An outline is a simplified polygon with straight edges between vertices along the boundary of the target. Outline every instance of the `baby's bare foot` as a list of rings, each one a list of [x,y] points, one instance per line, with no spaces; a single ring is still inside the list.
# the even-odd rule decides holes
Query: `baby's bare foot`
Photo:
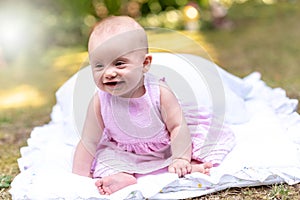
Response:
[[[125,173],[119,173],[105,177],[102,178],[96,181],[95,184],[97,187],[101,195],[109,195],[125,187],[136,183],[137,182],[135,177],[132,175]]]
[[[209,162],[201,163],[196,162],[192,161],[192,171],[190,172],[198,172],[208,175],[210,174],[210,169],[213,167],[212,163]]]

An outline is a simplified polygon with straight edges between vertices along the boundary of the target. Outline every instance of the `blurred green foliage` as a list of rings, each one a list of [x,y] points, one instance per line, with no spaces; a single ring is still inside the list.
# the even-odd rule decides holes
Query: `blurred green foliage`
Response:
[[[0,0],[0,24],[4,30],[8,29],[7,25],[3,25],[2,20],[15,25],[15,23],[12,18],[17,17],[19,21],[24,21],[24,28],[19,31],[19,36],[27,46],[23,48],[20,42],[17,43],[15,48],[11,50],[3,49],[5,56],[9,59],[17,54],[15,52],[22,52],[24,57],[30,55],[34,57],[39,57],[41,52],[46,51],[54,47],[64,48],[71,47],[77,47],[86,48],[88,36],[94,24],[98,21],[110,15],[128,15],[134,18],[144,26],[159,27],[174,29],[185,29],[187,21],[184,11],[185,6],[192,5],[198,10],[199,14],[197,20],[201,25],[199,29],[212,28],[211,4],[211,0],[116,0],[57,0],[53,1],[45,0]],[[233,4],[244,3],[248,0],[218,0],[226,11],[230,12],[230,8]],[[251,0],[250,2],[256,4],[288,1],[293,2],[296,0]],[[13,56],[7,55],[6,51],[15,51]],[[0,60],[1,58],[1,33],[0,34]]]

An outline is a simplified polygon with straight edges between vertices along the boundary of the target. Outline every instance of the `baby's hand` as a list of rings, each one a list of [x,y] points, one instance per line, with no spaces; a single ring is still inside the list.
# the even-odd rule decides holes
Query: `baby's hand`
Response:
[[[169,165],[168,170],[169,172],[178,174],[179,177],[182,177],[187,174],[191,173],[192,168],[190,162],[188,160],[179,158],[177,158],[173,160],[172,164]]]

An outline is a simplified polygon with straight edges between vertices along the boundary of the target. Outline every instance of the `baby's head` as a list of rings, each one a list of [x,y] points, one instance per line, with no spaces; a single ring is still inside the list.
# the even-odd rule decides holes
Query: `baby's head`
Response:
[[[89,57],[95,82],[98,88],[109,93],[126,97],[131,97],[137,94],[137,87],[140,95],[143,93],[143,74],[149,70],[152,58],[148,53],[148,45],[146,32],[134,19],[124,16],[113,16],[105,19],[96,25],[91,34],[88,45]]]
[[[96,49],[104,45],[106,49],[109,46],[113,46],[117,48],[121,48],[124,52],[122,53],[126,53],[126,51],[143,50],[148,54],[148,45],[147,36],[145,31],[142,26],[133,19],[127,16],[112,16],[103,20],[96,24],[90,36],[88,46],[88,50],[90,54]],[[125,45],[127,47],[124,49]]]

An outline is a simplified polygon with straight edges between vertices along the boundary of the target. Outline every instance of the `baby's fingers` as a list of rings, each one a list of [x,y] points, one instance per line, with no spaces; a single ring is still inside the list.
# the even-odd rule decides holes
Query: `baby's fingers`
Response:
[[[191,173],[192,169],[192,166],[188,162],[184,160],[179,159],[177,160],[175,161],[177,162],[173,162],[169,167],[168,171],[172,173],[176,173],[179,177],[182,177],[186,175],[187,174]]]
[[[187,170],[187,174],[190,174],[192,171],[192,165],[189,164],[186,168]]]
[[[168,172],[169,170],[170,173],[174,173],[178,175],[178,177],[182,177],[184,172],[183,172],[181,168],[177,166],[169,166]]]
[[[176,173],[175,167],[171,166],[169,166],[168,169],[169,172],[172,173]]]
[[[190,168],[189,164],[188,166],[186,166],[175,168],[176,172],[179,177],[181,177],[185,176],[185,175],[190,173],[191,169],[188,168]]]
[[[178,173],[179,177],[182,177],[186,175],[187,173],[187,168],[185,167],[181,168],[180,167],[181,174],[179,175]]]

